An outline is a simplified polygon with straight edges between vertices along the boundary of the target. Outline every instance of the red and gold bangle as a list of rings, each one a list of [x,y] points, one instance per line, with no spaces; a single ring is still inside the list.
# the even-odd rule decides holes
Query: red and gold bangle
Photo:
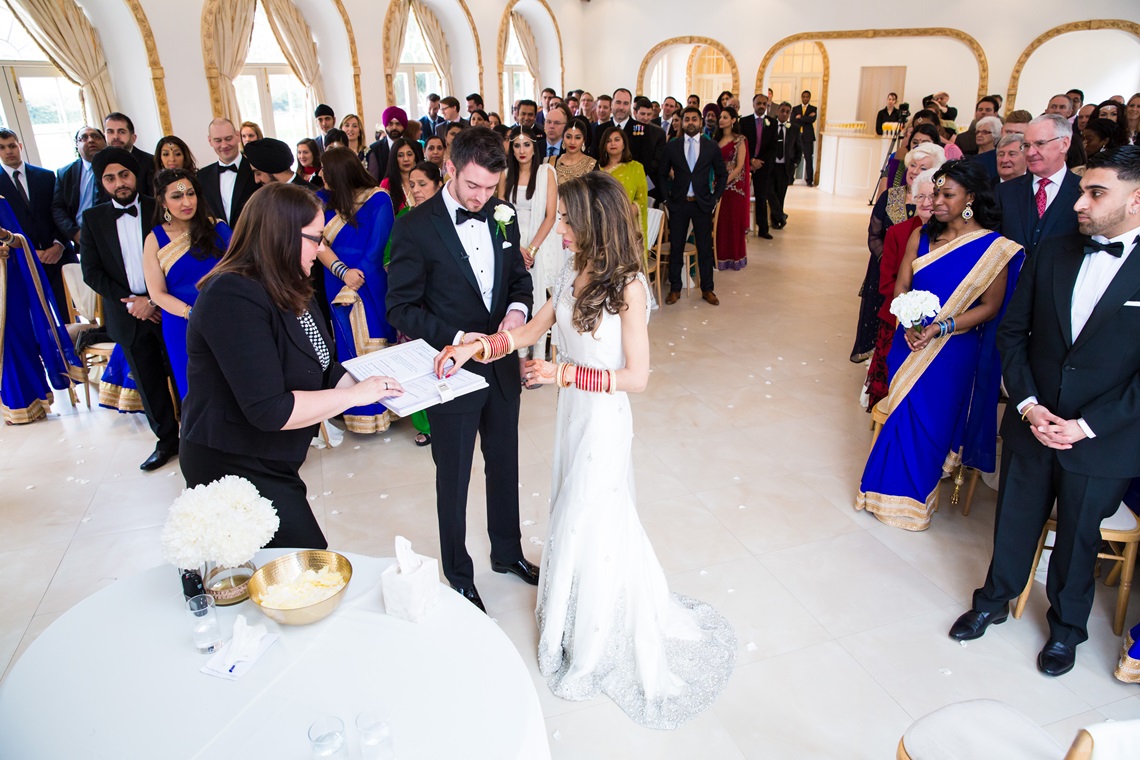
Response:
[[[484,361],[496,360],[512,353],[515,349],[513,337],[508,331],[502,331],[479,339],[484,348],[483,357]]]

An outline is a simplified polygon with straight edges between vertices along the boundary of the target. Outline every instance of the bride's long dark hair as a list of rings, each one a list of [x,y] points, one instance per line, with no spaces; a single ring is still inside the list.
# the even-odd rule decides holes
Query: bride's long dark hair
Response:
[[[602,310],[616,315],[627,308],[624,298],[624,287],[642,270],[643,248],[640,219],[635,217],[628,195],[620,183],[607,173],[595,171],[569,181],[559,187],[559,197],[565,208],[564,221],[572,230],[578,249],[575,255],[575,270],[590,272],[588,283],[577,295],[572,315],[572,324],[580,333],[593,332],[601,322]]]

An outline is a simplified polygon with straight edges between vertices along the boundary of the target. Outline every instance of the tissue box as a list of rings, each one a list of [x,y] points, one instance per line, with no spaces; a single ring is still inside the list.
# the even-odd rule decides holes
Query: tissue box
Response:
[[[438,601],[440,589],[438,561],[433,558],[419,556],[421,563],[418,569],[410,573],[401,573],[397,562],[382,572],[381,582],[386,613],[412,622],[418,622],[424,619]]]

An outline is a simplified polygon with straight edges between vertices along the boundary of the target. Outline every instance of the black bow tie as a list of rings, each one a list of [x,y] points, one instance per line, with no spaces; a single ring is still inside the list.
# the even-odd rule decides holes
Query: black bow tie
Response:
[[[1086,254],[1101,252],[1105,252],[1116,258],[1121,257],[1124,251],[1124,243],[1121,241],[1110,243],[1101,243],[1091,238],[1084,243],[1084,253]],[[1140,236],[1136,239],[1140,240]]]
[[[236,164],[227,165],[223,165],[219,164],[219,172],[228,172],[226,171],[237,173],[238,169]]]
[[[471,211],[465,208],[458,208],[455,214],[455,221],[456,225],[460,225],[472,220],[476,220],[481,222],[485,222],[487,218],[485,213],[481,211]]]
[[[135,217],[138,217],[138,208],[133,205],[124,208],[116,207],[115,210],[115,218],[117,219],[123,215],[128,214]]]

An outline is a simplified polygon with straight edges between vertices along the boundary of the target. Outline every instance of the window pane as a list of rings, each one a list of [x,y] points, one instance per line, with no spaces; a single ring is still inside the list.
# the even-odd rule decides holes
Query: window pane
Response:
[[[0,59],[27,61],[40,61],[47,62],[48,58],[39,47],[31,38],[23,27],[17,20],[7,5],[0,3]]]
[[[408,112],[409,106],[408,79],[410,73],[402,68],[396,74],[394,78],[394,85],[396,100],[396,105]]]
[[[246,59],[246,63],[287,63],[286,59],[279,46],[264,11],[259,2],[256,7],[254,26],[250,44]]]
[[[47,167],[57,167],[65,165],[74,159],[74,133],[86,122],[80,105],[79,88],[61,76],[20,77],[19,84],[23,94],[31,122],[35,144],[38,150],[41,164]]]
[[[428,52],[427,46],[414,11],[410,11],[405,33],[404,44],[401,54],[400,64],[421,64],[432,65],[432,60]]]
[[[310,117],[306,103],[305,90],[295,76],[288,74],[271,74],[268,79],[272,97],[274,126],[277,139],[284,141],[293,148],[298,141],[310,135]]]
[[[505,53],[504,62],[505,65],[520,65],[525,66],[525,61],[512,23],[510,27],[508,38],[508,46]]]
[[[234,83],[241,119],[245,121],[252,121],[263,127],[263,132],[266,125],[263,120],[256,76],[252,74],[243,74],[234,79]]]

